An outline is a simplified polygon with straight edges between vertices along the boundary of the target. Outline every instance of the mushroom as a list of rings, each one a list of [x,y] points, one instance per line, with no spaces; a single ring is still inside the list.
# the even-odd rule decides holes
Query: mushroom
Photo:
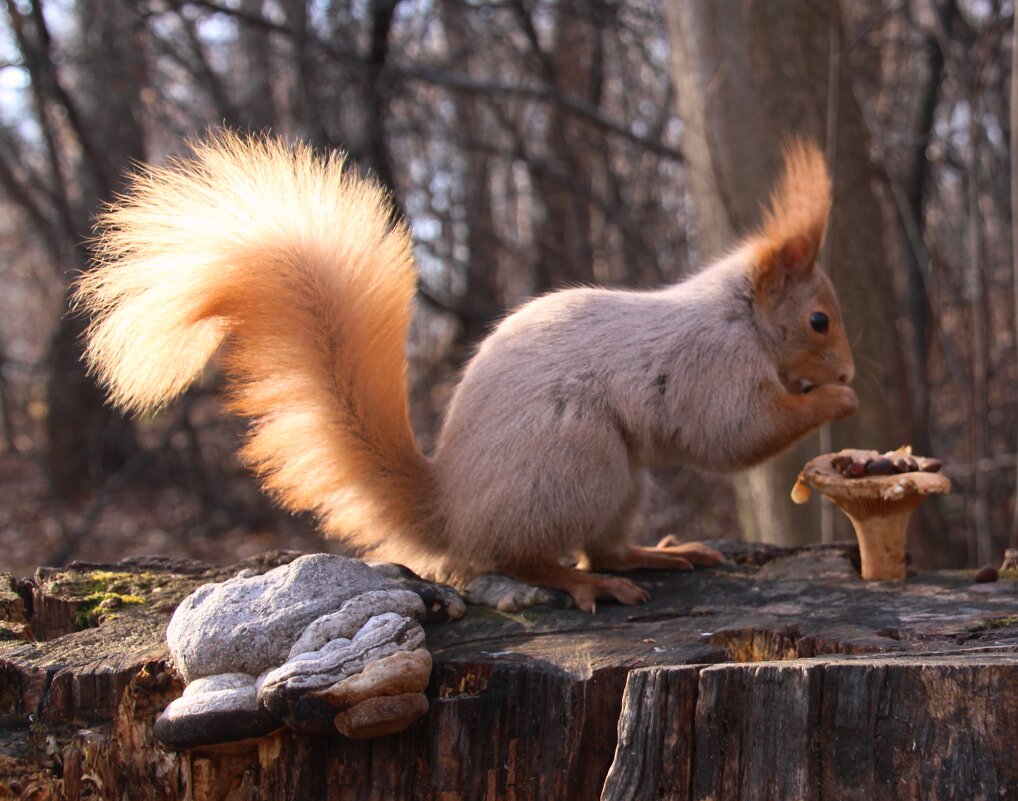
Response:
[[[800,473],[791,494],[792,500],[800,505],[809,499],[811,487],[828,498],[846,514],[853,524],[860,549],[862,579],[901,579],[905,578],[905,550],[907,523],[912,512],[928,494],[948,494],[951,485],[949,479],[939,473],[918,471],[886,475],[868,475],[847,478],[832,462],[844,463],[846,458],[855,463],[862,463],[882,457],[877,451],[846,449],[837,453],[821,455],[808,462]],[[908,447],[898,450],[905,456],[912,456]]]

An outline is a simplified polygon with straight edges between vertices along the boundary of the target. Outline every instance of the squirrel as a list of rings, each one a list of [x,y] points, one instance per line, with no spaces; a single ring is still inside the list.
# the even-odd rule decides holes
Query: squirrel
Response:
[[[833,285],[816,264],[830,208],[830,179],[817,145],[795,139],[786,147],[784,169],[759,226],[727,255],[686,280],[654,291],[573,287],[533,299],[501,320],[468,362],[449,405],[433,455],[421,453],[409,424],[406,341],[417,283],[409,228],[394,217],[386,191],[346,166],[342,154],[319,157],[308,146],[219,131],[192,145],[190,155],[134,174],[124,195],[97,218],[94,267],[76,282],[76,303],[91,315],[84,356],[115,404],[132,413],[155,410],[182,393],[217,353],[225,373],[227,408],[251,422],[242,453],[270,494],[289,510],[313,512],[327,536],[340,537],[367,558],[397,562],[425,577],[463,586],[479,574],[496,571],[527,583],[564,590],[582,610],[594,612],[597,597],[631,604],[646,601],[649,593],[627,578],[589,573],[647,568],[685,569],[722,560],[721,553],[699,543],[638,546],[628,540],[646,469],[680,463],[711,471],[732,471],[761,462],[822,424],[857,413],[852,357]]]

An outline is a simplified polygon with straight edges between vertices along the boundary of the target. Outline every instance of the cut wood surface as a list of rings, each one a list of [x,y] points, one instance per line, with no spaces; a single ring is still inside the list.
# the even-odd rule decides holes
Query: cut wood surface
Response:
[[[163,630],[177,602],[199,584],[224,579],[244,567],[267,569],[295,555],[273,554],[225,569],[159,559],[41,570],[32,584],[0,584],[0,613],[9,619],[0,648],[0,798],[77,799],[408,799],[783,799],[1018,799],[1018,763],[1011,754],[1018,731],[1018,581],[1007,571],[997,583],[973,584],[973,571],[925,573],[901,582],[862,582],[850,562],[858,555],[847,545],[793,550],[725,543],[734,564],[679,574],[636,573],[653,598],[644,606],[599,605],[597,616],[546,606],[511,614],[471,607],[461,621],[426,626],[434,661],[427,716],[404,733],[371,740],[300,736],[284,730],[257,741],[179,753],[164,749],[151,738],[155,716],[183,687],[168,665]],[[25,619],[39,640],[25,641]]]

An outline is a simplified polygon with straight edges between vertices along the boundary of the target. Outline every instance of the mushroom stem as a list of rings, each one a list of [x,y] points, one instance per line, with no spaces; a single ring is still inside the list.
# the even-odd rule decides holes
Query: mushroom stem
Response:
[[[907,524],[914,506],[909,505],[879,516],[857,518],[843,509],[853,524],[860,549],[862,579],[879,580],[904,579],[906,574],[906,548]]]
[[[904,473],[886,474],[878,470],[872,474],[858,475],[856,467],[875,463],[880,456],[877,452],[843,448],[839,453],[821,455],[809,461],[800,473],[792,492],[792,501],[805,504],[812,488],[819,491],[841,509],[853,523],[860,549],[862,578],[881,580],[904,579],[906,574],[905,563],[906,530],[911,513],[927,495],[948,493],[951,487],[949,479],[936,472],[910,470]],[[936,460],[919,457],[918,461],[912,458],[910,449],[903,448],[897,451],[918,464],[933,464]]]

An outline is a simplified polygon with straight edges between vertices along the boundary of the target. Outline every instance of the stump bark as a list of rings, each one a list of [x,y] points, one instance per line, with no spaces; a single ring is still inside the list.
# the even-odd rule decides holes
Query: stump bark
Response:
[[[851,562],[858,555],[848,546],[795,549],[727,544],[735,564],[683,574],[636,573],[653,598],[641,607],[601,605],[596,616],[545,606],[510,615],[472,607],[462,620],[426,627],[434,662],[428,716],[405,732],[372,740],[299,736],[284,730],[257,741],[177,753],[159,746],[151,736],[155,716],[183,688],[167,663],[163,634],[174,605],[199,584],[223,579],[248,566],[263,571],[296,555],[276,553],[228,569],[161,560],[40,570],[33,582],[0,584],[0,633],[10,638],[0,644],[0,798],[173,800],[412,799],[416,801],[594,799],[1018,799],[1018,763],[1011,754],[1018,729],[1018,580],[1009,572],[992,584],[974,584],[972,571],[926,573],[901,582],[861,582]]]

